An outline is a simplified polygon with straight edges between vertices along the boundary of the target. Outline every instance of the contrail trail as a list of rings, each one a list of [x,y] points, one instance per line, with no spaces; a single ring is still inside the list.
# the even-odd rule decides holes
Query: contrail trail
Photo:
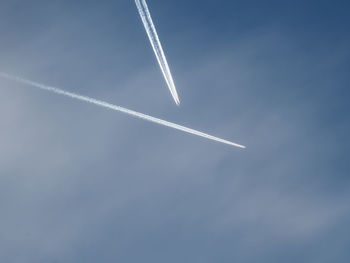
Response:
[[[179,130],[185,132],[206,138],[212,140],[230,145],[241,148],[246,148],[245,146],[232,142],[223,139],[186,127],[154,117],[141,113],[131,110],[96,99],[70,92],[60,89],[42,84],[25,79],[17,76],[13,76],[6,73],[0,72],[0,77],[6,78],[12,80],[35,87],[58,94],[62,95],[83,101],[107,108],[124,113],[149,121],[165,126]]]
[[[165,55],[160,41],[155,27],[152,20],[147,4],[145,0],[135,0],[136,5],[144,26],[152,46],[160,67],[166,82],[173,98],[176,104],[179,105],[180,101],[176,89]]]

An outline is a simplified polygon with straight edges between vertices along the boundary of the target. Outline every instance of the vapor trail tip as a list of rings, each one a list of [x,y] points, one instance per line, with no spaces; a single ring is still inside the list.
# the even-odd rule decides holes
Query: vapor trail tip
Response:
[[[246,146],[245,146],[238,144],[234,143],[231,143],[231,145],[238,147],[242,149],[246,149]]]
[[[173,96],[173,98],[177,106],[181,105],[180,104],[180,101],[178,96],[179,95],[175,94],[176,95],[172,94]]]

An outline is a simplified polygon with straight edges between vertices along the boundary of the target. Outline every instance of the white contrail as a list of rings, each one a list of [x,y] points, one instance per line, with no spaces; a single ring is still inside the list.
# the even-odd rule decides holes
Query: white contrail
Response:
[[[35,82],[19,77],[10,75],[6,73],[0,72],[0,76],[9,79],[23,83],[29,85],[58,94],[66,96],[83,101],[124,113],[146,120],[176,129],[182,131],[199,136],[219,142],[234,146],[241,148],[245,148],[245,146],[240,145],[205,133],[189,128],[170,122],[128,109],[105,102],[88,97],[66,91],[60,89]]]
[[[145,0],[135,0],[136,5],[144,26],[152,46],[160,67],[166,82],[174,100],[178,106],[180,102],[176,89],[165,55],[160,41],[155,27],[152,20],[147,4]]]

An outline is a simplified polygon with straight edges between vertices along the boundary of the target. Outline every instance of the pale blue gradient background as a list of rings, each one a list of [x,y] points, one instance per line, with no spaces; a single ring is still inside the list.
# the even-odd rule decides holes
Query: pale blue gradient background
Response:
[[[237,149],[156,125],[98,107],[45,92],[0,78],[0,262],[12,263],[31,262],[258,262],[349,262],[350,230],[350,167],[349,163],[350,131],[349,102],[350,66],[349,1],[228,1],[148,0],[149,5],[172,70],[182,104],[180,108],[175,106],[165,84],[133,1],[47,1],[1,0],[0,5],[0,70],[110,102],[198,129],[249,146],[246,150]]]

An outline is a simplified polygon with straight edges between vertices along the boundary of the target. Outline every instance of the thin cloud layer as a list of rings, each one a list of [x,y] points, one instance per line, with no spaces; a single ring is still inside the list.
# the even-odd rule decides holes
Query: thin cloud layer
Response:
[[[169,43],[176,56],[173,62],[179,70],[177,81],[182,86],[188,103],[177,109],[162,100],[168,91],[157,86],[161,76],[156,68],[150,67],[142,33],[133,1],[110,1],[104,4],[88,2],[73,4],[69,1],[42,1],[37,6],[31,1],[17,1],[20,5],[12,6],[15,1],[9,1],[7,11],[0,7],[2,37],[0,69],[64,87],[74,92],[113,101],[119,101],[153,115],[160,112],[174,121],[194,125],[202,130],[235,136],[250,146],[245,151],[239,151],[192,136],[157,128],[151,123],[137,120],[85,103],[76,103],[61,96],[51,96],[39,90],[26,88],[15,82],[0,78],[0,261],[17,263],[28,262],[162,262],[247,263],[348,262],[350,238],[350,190],[348,152],[350,147],[349,92],[349,40],[345,37],[349,27],[349,17],[346,8],[317,1],[296,1],[287,8],[285,2],[240,1],[201,2],[200,9],[197,2],[152,0],[155,8],[170,8],[166,22],[173,38]],[[141,86],[147,87],[134,99]],[[179,10],[183,19],[178,22]],[[180,32],[172,32],[176,26]]]

